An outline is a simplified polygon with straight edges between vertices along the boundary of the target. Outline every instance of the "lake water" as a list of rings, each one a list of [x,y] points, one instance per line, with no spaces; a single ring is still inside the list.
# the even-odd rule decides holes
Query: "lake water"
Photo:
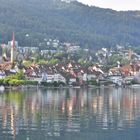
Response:
[[[140,138],[140,89],[109,88],[101,88],[99,89],[68,89],[38,90],[10,91],[0,92],[0,140],[139,140]]]

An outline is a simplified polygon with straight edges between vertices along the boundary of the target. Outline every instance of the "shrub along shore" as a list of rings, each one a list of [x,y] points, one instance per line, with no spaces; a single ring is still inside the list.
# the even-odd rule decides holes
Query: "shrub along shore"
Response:
[[[4,78],[5,79],[0,79],[0,85],[7,86],[13,86],[28,85],[38,85],[38,81],[34,81],[30,80],[27,79],[22,71],[19,71],[19,72],[13,75],[10,75]]]

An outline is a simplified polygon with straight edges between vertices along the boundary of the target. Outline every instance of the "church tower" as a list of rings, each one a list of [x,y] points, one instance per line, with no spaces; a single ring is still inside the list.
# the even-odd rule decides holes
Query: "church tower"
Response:
[[[13,33],[11,45],[11,64],[14,64],[14,54],[15,42],[15,36],[13,31]]]

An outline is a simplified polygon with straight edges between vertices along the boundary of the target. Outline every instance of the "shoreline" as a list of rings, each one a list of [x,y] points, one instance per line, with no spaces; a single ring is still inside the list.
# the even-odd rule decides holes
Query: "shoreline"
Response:
[[[38,90],[39,89],[47,89],[45,90],[50,89],[93,89],[108,88],[131,88],[133,89],[140,88],[140,84],[135,84],[133,85],[120,86],[110,85],[106,85],[108,86],[104,85],[96,86],[96,85],[80,86],[70,86],[56,87],[50,86],[46,87],[48,86],[33,85],[28,85],[12,86],[5,86],[1,85],[0,87],[0,91],[9,90],[23,90],[28,89],[26,90],[34,89]]]

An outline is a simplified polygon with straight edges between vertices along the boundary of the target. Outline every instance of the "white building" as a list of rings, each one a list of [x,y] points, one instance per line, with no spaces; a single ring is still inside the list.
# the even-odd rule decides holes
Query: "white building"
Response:
[[[0,71],[0,79],[4,79],[6,76],[5,72],[4,71]]]
[[[44,74],[46,73],[42,74],[42,81],[47,81],[45,82],[51,83],[56,81],[57,82],[61,82],[66,83],[66,79],[60,74]]]
[[[89,74],[85,73],[84,75],[83,73],[83,81],[88,81],[96,79],[98,77],[94,74]]]
[[[76,78],[72,77],[74,78],[70,78],[69,81],[69,83],[70,85],[74,83],[76,83]]]
[[[39,51],[39,48],[37,47],[17,47],[17,50],[21,53],[31,52],[34,53]]]
[[[116,75],[111,75],[113,76],[109,76],[108,79],[108,80],[117,85],[121,86],[123,84],[123,80],[122,76]]]

